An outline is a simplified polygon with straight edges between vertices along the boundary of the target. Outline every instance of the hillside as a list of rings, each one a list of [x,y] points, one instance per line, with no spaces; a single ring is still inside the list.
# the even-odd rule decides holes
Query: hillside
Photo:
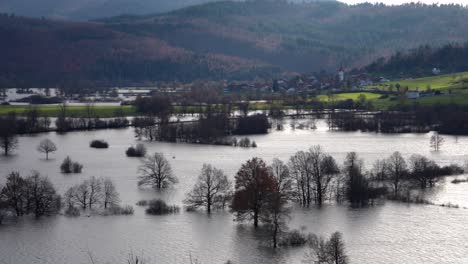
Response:
[[[0,3],[0,12],[5,13],[13,13],[17,15],[33,17],[38,17],[57,18],[79,20],[86,20],[120,15],[125,14],[141,15],[153,13],[161,13],[188,6],[207,2],[210,0],[39,0],[2,0]]]
[[[417,77],[426,76],[432,74],[432,70],[435,68],[441,71],[441,73],[450,73],[455,72],[468,71],[468,42],[464,44],[448,44],[438,48],[427,45],[405,52],[397,52],[387,59],[380,58],[362,69],[375,75],[384,75],[388,77],[404,78],[407,77]]]
[[[226,78],[241,79],[248,78],[278,71],[273,67],[246,59],[230,57],[223,54],[197,54],[186,49],[172,46],[154,36],[137,36],[113,30],[100,23],[89,22],[83,23],[54,21],[14,17],[2,15],[0,19],[0,39],[9,40],[0,42],[0,56],[3,60],[0,64],[0,87],[14,87],[61,86],[71,88],[108,86],[119,85],[147,84],[156,81],[190,81],[196,79],[221,79]]]
[[[396,50],[404,50],[428,43],[436,46],[452,42],[459,42],[468,39],[468,9],[456,6],[430,6],[418,4],[398,6],[391,6],[364,4],[352,6],[334,2],[291,4],[281,1],[250,1],[248,2],[218,2],[186,8],[163,15],[136,19],[109,20],[108,25],[114,29],[140,35],[157,35],[171,44],[202,53],[207,51],[257,59],[289,70],[303,72],[324,70],[335,70],[341,64],[348,67],[366,64],[379,57],[392,55]]]
[[[65,83],[70,86],[79,86],[83,84],[108,85],[143,83],[161,80],[173,80],[188,81],[196,79],[245,79],[264,76],[276,76],[280,69],[284,71],[307,72],[324,70],[333,71],[340,65],[350,68],[363,66],[380,57],[388,57],[397,50],[404,51],[429,42],[436,47],[447,43],[468,41],[468,9],[457,6],[432,6],[417,4],[398,6],[389,6],[365,4],[350,6],[336,2],[321,2],[293,4],[282,1],[218,2],[189,7],[163,14],[139,16],[121,16],[89,22],[68,22],[5,16],[0,17],[0,38],[10,40],[0,43],[0,56],[7,59],[0,66],[0,85],[53,85]]]

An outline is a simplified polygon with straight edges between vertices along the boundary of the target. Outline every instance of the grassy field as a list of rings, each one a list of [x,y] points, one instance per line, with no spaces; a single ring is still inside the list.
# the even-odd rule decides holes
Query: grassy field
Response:
[[[20,115],[26,111],[35,108],[39,111],[42,115],[50,117],[54,117],[58,116],[59,110],[59,106],[52,106],[48,105],[44,106],[39,105],[37,106],[13,106],[0,106],[0,115],[5,115],[11,112],[15,112],[16,114]],[[132,106],[94,106],[94,112],[96,116],[103,118],[111,117],[115,116],[116,112],[122,110],[125,116],[131,116],[136,114],[135,108]],[[86,115],[85,106],[68,106],[67,111],[68,115],[78,117]]]
[[[436,90],[440,90],[459,89],[463,87],[462,80],[468,79],[468,72],[459,72],[461,73],[456,73],[444,75],[413,79],[408,79],[389,82],[377,85],[371,86],[369,87],[375,87],[382,90],[388,90],[391,84],[394,86],[394,90],[396,90],[395,85],[399,84],[403,87],[408,86],[409,90],[416,90],[418,87],[420,91],[426,90],[428,86],[432,89]],[[468,83],[464,86],[468,88]]]
[[[374,100],[378,99],[381,95],[376,93],[366,92],[362,92],[360,93],[343,93],[335,94],[335,96],[334,100],[338,101],[349,100],[349,99],[354,100],[358,100],[358,99],[360,95],[364,95],[367,100]],[[316,98],[320,101],[325,102],[329,102],[332,98],[327,95],[320,95]]]

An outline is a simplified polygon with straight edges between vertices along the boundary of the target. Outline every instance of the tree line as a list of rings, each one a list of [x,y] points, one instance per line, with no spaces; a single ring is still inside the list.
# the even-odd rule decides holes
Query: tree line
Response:
[[[223,171],[209,164],[204,164],[192,190],[187,193],[184,203],[189,210],[203,208],[209,213],[214,209],[223,209],[228,207],[234,212],[236,221],[252,221],[255,228],[261,223],[270,230],[274,248],[278,245],[280,237],[284,235],[291,209],[291,203],[296,203],[307,207],[314,203],[319,206],[328,201],[335,201],[339,203],[347,201],[351,206],[364,206],[379,198],[401,199],[410,190],[414,188],[430,188],[436,185],[444,176],[462,173],[463,169],[455,165],[441,167],[431,160],[421,155],[413,155],[408,159],[404,159],[400,152],[395,152],[387,158],[375,161],[371,170],[365,171],[364,162],[355,152],[348,153],[342,165],[338,165],[334,157],[328,154],[319,146],[314,146],[306,151],[297,151],[287,163],[275,158],[269,166],[260,158],[253,158],[243,163],[235,175],[235,179],[232,183]],[[139,169],[140,184],[152,186],[158,189],[166,188],[178,182],[177,177],[173,173],[169,162],[162,153],[155,153],[142,161]]]
[[[432,106],[414,104],[410,105],[398,105],[390,108],[389,111],[383,111],[375,113],[331,112],[326,119],[331,130],[354,131],[360,130],[365,131],[380,132],[384,133],[427,132],[435,130],[444,134],[453,134],[464,135],[468,133],[468,107],[455,104],[449,104],[445,105],[437,104]]]

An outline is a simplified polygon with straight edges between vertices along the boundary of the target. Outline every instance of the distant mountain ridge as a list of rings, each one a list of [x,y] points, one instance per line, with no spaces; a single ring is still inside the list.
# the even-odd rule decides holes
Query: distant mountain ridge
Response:
[[[351,6],[336,2],[320,2],[293,4],[282,1],[257,0],[244,2],[222,1],[187,7],[166,13],[140,16],[131,15],[114,17],[87,22],[73,22],[26,18],[8,15],[0,16],[0,39],[9,41],[0,41],[0,57],[4,59],[0,65],[0,86],[21,85],[121,85],[159,81],[190,81],[200,79],[250,79],[258,77],[275,77],[282,71],[297,72],[334,71],[341,65],[350,68],[364,66],[380,57],[388,57],[398,50],[403,51],[429,43],[435,48],[451,42],[463,43],[468,40],[468,9],[456,5],[438,6],[417,4],[394,6],[364,4]]]
[[[71,20],[90,20],[108,17],[124,15],[144,15],[162,13],[181,8],[210,2],[214,2],[218,0],[0,0],[0,13],[13,13],[21,16],[36,17],[57,18]],[[306,2],[315,1],[336,1],[334,0],[306,0]],[[303,0],[290,0],[290,2],[303,2]]]
[[[122,14],[141,15],[153,13],[160,13],[188,6],[209,2],[211,0],[2,0],[0,3],[0,12],[7,13],[14,13],[21,16],[59,18],[64,19],[85,20],[122,15]]]

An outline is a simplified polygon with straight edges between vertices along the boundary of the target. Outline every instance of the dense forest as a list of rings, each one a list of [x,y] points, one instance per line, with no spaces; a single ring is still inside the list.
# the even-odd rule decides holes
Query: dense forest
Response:
[[[222,1],[189,7],[163,14],[136,16],[120,16],[88,22],[69,22],[54,20],[25,18],[5,14],[0,17],[0,38],[8,40],[0,43],[0,56],[4,59],[0,69],[0,86],[99,86],[141,84],[157,81],[208,79],[247,79],[277,75],[281,72],[308,72],[324,70],[333,71],[340,65],[350,68],[363,66],[380,57],[388,57],[398,50],[405,51],[429,43],[434,47],[456,42],[461,43],[468,41],[468,9],[457,5],[434,5],[412,4],[393,6],[362,4],[352,6],[337,2],[289,3],[285,1],[257,1],[240,2]]]
[[[388,76],[400,78],[407,77],[419,77],[431,75],[434,68],[439,69],[443,73],[447,73],[468,71],[468,42],[464,44],[448,44],[439,48],[435,48],[428,45],[421,46],[407,52],[397,52],[388,59],[380,58],[375,61],[364,68],[365,71],[375,74],[382,74]]]

